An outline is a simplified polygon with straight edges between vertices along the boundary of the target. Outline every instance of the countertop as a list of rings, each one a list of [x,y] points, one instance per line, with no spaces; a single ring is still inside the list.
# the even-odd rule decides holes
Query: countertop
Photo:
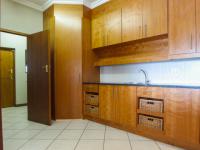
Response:
[[[200,86],[196,86],[184,85],[169,85],[155,84],[151,84],[147,85],[138,83],[109,83],[95,82],[83,82],[83,84],[93,84],[108,85],[117,85],[132,86],[140,86],[153,87],[157,87],[172,88],[187,88],[196,89],[200,89]]]

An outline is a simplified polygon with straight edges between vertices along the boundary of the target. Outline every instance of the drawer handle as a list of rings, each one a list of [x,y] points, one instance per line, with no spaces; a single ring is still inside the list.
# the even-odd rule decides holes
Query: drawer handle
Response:
[[[91,109],[95,109],[95,107],[90,107]]]
[[[93,98],[96,96],[92,95],[89,97]]]
[[[154,102],[147,102],[147,104],[155,105],[154,104]]]
[[[154,119],[150,118],[147,119],[150,121],[154,121]]]

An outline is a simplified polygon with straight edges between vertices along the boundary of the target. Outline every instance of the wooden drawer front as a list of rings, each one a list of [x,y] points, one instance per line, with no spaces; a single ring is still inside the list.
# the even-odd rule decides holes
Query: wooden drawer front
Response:
[[[94,106],[89,105],[85,105],[85,114],[90,116],[97,117],[99,116],[99,108]]]
[[[86,94],[85,99],[85,104],[97,106],[99,105],[99,102],[98,95],[90,94]]]
[[[138,87],[137,90],[137,96],[140,97],[152,98],[159,99],[164,99],[164,89],[159,87]]]
[[[163,101],[151,100],[141,98],[140,101],[139,105],[139,109],[146,111],[153,112],[161,112],[162,114],[163,110]]]
[[[98,84],[88,84],[84,85],[84,91],[86,92],[90,92],[99,93],[99,88]]]
[[[154,117],[151,117],[143,115],[139,115],[139,125],[144,126],[150,128],[156,129],[163,130],[163,119],[158,118]]]

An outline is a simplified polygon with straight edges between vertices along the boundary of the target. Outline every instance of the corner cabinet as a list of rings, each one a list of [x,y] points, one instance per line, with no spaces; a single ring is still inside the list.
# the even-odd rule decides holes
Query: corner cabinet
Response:
[[[104,85],[100,85],[99,90],[99,105],[100,115],[100,119],[111,122],[112,123],[117,124],[124,128],[134,129],[136,126],[136,87],[132,86],[120,86]]]
[[[169,140],[176,142],[173,144],[181,143],[182,145],[184,144],[193,146],[194,145],[199,145],[200,139],[200,125],[199,121],[200,109],[200,90],[186,89],[176,89],[172,88],[174,89],[165,89],[165,98],[166,104],[165,108],[166,116],[166,121],[165,119],[166,124],[165,129],[166,127],[166,136]]]
[[[170,55],[184,54],[195,53],[196,51],[196,26],[195,14],[196,14],[195,10],[196,0],[189,0],[191,1],[185,0],[169,0],[169,43]]]

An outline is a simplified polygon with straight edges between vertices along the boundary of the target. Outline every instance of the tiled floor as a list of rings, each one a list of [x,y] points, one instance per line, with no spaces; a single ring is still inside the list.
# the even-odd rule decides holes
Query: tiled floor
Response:
[[[109,127],[86,120],[68,120],[58,121],[54,122],[52,126],[48,126],[39,124],[33,122],[27,121],[27,107],[19,107],[17,108],[9,108],[3,109],[3,120],[4,150],[178,150],[178,148],[155,141],[146,138],[113,128]]]

